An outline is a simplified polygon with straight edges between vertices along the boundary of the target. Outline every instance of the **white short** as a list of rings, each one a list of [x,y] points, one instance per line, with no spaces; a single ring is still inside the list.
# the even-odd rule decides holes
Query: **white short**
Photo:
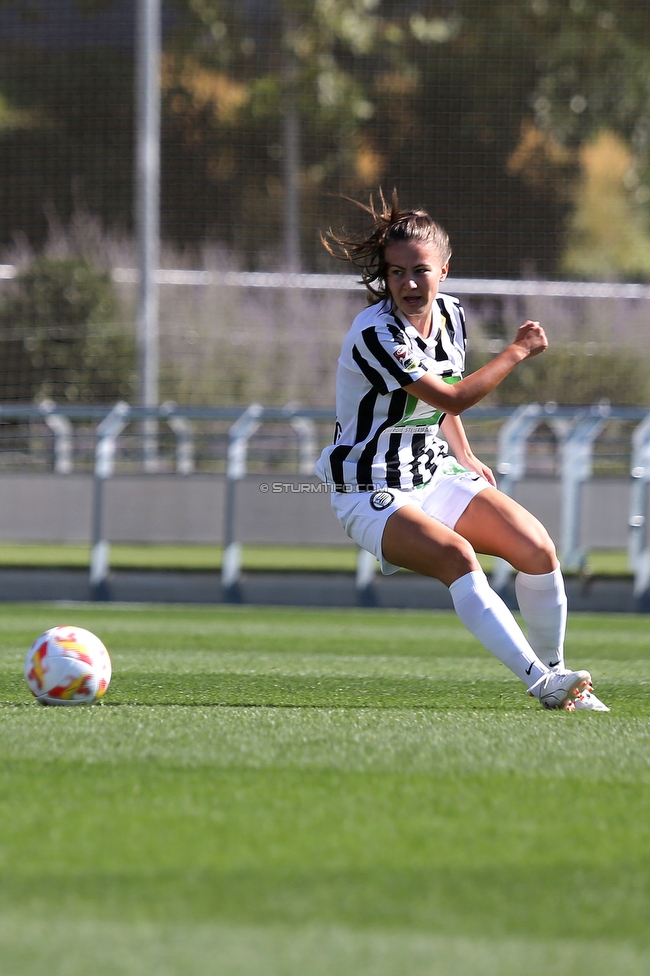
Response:
[[[415,505],[427,514],[452,530],[474,496],[489,486],[488,481],[479,475],[464,468],[451,456],[444,459],[437,468],[433,478],[425,485],[409,491],[387,488],[371,492],[331,493],[332,507],[346,533],[361,547],[374,554],[379,562],[383,574],[388,575],[398,571],[399,567],[388,562],[383,558],[382,539],[386,523],[389,517],[403,506]]]

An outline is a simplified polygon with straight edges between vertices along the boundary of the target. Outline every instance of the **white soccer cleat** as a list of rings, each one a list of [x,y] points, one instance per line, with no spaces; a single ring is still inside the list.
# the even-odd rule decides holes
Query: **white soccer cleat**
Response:
[[[590,690],[584,692],[575,699],[575,710],[609,712],[610,710],[593,692],[592,687]],[[551,670],[561,674],[570,674],[569,670],[558,664],[558,666],[551,666]]]
[[[590,691],[585,691],[575,699],[575,711],[586,710],[605,712],[609,712],[610,710],[603,702],[599,700],[597,696]]]
[[[528,689],[528,694],[539,699],[542,706],[547,709],[557,709],[569,711],[576,710],[576,699],[585,693],[591,693],[593,689],[590,672],[583,670],[574,672],[558,673],[551,671],[545,674]]]

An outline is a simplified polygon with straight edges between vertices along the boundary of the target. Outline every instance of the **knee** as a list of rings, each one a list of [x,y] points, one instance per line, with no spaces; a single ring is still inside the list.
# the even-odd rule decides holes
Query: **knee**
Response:
[[[558,564],[555,546],[545,529],[539,532],[534,537],[527,539],[521,548],[521,565],[514,567],[525,573],[536,575],[552,573]]]
[[[448,586],[453,582],[465,575],[481,568],[474,550],[466,540],[459,537],[454,543],[447,546],[442,563],[445,572],[439,575],[439,579]]]

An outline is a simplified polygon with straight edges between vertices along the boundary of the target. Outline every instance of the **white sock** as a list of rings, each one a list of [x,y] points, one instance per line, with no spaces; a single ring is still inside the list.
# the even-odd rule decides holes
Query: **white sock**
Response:
[[[452,583],[449,588],[457,614],[466,627],[482,644],[514,673],[528,687],[549,671],[537,657],[506,605],[490,586],[486,576],[481,570],[467,574]]]
[[[518,573],[515,580],[515,589],[520,610],[526,625],[529,642],[537,655],[543,663],[552,668],[564,668],[564,642],[567,614],[567,600],[562,572],[559,565],[549,574],[533,575]]]

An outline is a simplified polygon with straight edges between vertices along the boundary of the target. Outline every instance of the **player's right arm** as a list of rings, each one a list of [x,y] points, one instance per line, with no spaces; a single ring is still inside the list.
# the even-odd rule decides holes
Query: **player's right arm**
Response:
[[[511,373],[520,362],[537,355],[546,350],[548,343],[545,333],[538,322],[527,321],[518,330],[514,341],[488,363],[473,373],[454,384],[445,383],[441,378],[430,372],[413,383],[403,387],[406,391],[424,402],[453,416],[457,416],[480,401]]]

